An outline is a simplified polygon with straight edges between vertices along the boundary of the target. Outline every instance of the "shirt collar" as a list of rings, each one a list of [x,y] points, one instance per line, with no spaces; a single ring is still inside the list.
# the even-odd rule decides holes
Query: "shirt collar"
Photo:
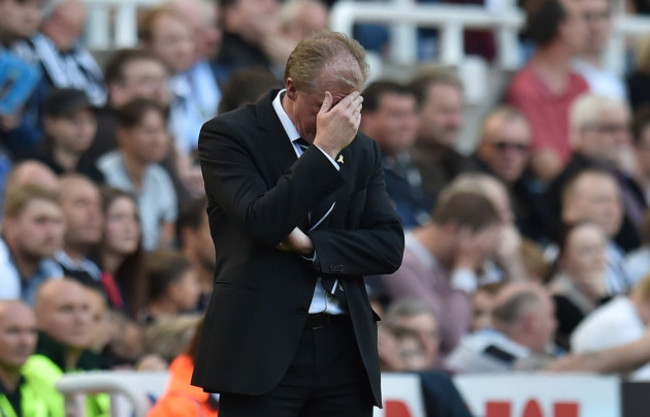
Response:
[[[413,233],[412,231],[408,231],[405,236],[405,245],[409,247],[411,250],[427,268],[434,269],[438,269],[438,263],[435,257],[431,253],[420,241]]]
[[[281,89],[278,93],[272,103],[273,108],[278,116],[283,127],[287,135],[292,143],[301,137],[297,130],[295,126],[289,117],[282,105],[282,99],[287,89]]]

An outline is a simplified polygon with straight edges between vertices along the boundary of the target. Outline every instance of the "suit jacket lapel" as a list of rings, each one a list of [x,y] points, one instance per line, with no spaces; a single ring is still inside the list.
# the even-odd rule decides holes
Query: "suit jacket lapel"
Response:
[[[295,149],[284,129],[277,114],[273,108],[272,103],[280,90],[275,89],[269,92],[270,93],[256,104],[257,119],[259,128],[265,132],[261,139],[261,147],[265,161],[270,161],[273,166],[271,182],[273,185],[282,176],[286,174],[292,165],[296,162],[297,158]],[[306,216],[297,227],[306,232],[309,230],[309,221]]]
[[[314,211],[318,213],[317,222],[320,222],[317,228],[324,228],[329,226],[336,216],[338,210],[345,210],[346,204],[342,204],[348,198],[351,191],[347,186],[344,186],[331,195],[320,204],[317,207]],[[345,163],[352,160],[350,147],[346,147],[339,155],[336,159],[340,169],[340,173],[343,177],[346,184],[350,184],[349,178],[352,170],[352,166]],[[311,224],[316,224],[312,220]]]
[[[280,90],[272,90],[268,95],[256,104],[256,108],[258,124],[261,129],[266,132],[262,139],[262,145],[266,155],[272,155],[272,160],[276,162],[279,169],[279,175],[283,175],[297,159],[295,151],[272,105],[272,101],[277,95]]]

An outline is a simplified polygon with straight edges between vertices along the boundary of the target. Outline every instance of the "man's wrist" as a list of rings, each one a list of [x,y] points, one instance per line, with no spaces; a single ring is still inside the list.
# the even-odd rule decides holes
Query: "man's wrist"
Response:
[[[329,146],[323,143],[316,138],[313,143],[316,146],[333,160],[335,160],[338,155],[342,150],[341,148],[337,147]]]

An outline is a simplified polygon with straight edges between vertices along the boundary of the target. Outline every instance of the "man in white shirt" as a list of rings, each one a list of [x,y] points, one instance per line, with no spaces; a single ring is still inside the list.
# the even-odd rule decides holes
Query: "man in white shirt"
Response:
[[[628,344],[641,338],[647,330],[647,325],[650,321],[650,276],[642,280],[629,296],[620,296],[603,305],[586,318],[576,329],[571,336],[571,351],[575,353],[592,352]],[[634,376],[650,375],[650,364],[635,371]]]
[[[476,373],[495,372],[505,372],[517,369],[526,370],[539,368],[549,360],[554,352],[550,349],[556,327],[553,302],[545,289],[539,285],[531,283],[514,283],[506,286],[499,292],[492,315],[494,329],[485,329],[464,338],[456,349],[451,353],[446,362],[447,367],[456,372]]]
[[[587,26],[588,35],[584,50],[580,57],[574,61],[573,66],[574,70],[584,77],[593,93],[625,101],[627,97],[626,88],[621,78],[605,67],[605,53],[612,29],[612,3],[608,0],[591,0],[584,3],[582,7]]]

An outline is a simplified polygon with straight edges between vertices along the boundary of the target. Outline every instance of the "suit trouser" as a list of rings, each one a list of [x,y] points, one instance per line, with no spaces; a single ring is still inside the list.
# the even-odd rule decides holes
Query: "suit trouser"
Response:
[[[361,359],[349,315],[326,317],[324,321],[308,319],[308,324],[304,329],[295,355],[289,368],[279,384],[270,391],[258,396],[238,394],[221,393],[219,417],[371,417],[373,402],[368,379]]]

